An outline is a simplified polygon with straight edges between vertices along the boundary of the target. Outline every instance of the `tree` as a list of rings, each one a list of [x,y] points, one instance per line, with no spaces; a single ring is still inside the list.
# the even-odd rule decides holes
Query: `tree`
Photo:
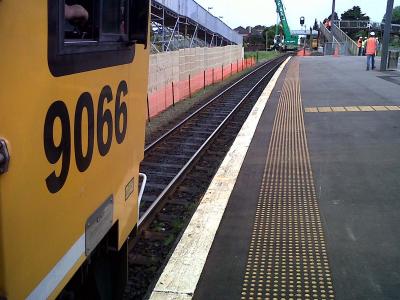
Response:
[[[371,18],[364,13],[363,14],[361,8],[358,6],[353,6],[352,8],[348,10],[341,14],[341,20],[365,21],[369,21],[370,19]],[[347,35],[354,40],[356,40],[361,36],[367,36],[368,32],[364,30],[354,29],[346,29],[344,30]]]
[[[319,26],[316,18],[312,29],[318,31],[319,30]]]
[[[267,38],[268,40],[268,45],[271,46],[274,44],[274,40],[276,31],[276,25],[272,25],[272,26],[266,28],[263,33],[263,36],[264,42]],[[279,34],[281,34],[282,30],[281,24],[280,26],[279,24],[278,33]]]
[[[341,19],[344,20],[354,20],[369,21],[370,19],[371,18],[364,13],[362,13],[361,8],[358,6],[352,6],[354,7],[350,9],[341,14]]]
[[[339,18],[337,12],[335,12],[334,15],[334,20],[339,20]],[[327,19],[330,20],[332,15],[331,13]]]
[[[393,10],[392,19],[392,24],[400,24],[400,6],[396,6]]]

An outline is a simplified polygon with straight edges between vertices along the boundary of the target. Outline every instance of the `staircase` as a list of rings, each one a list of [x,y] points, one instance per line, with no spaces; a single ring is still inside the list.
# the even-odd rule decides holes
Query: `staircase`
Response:
[[[333,41],[333,36],[331,32],[331,31],[328,30],[322,22],[320,22],[320,30],[322,34],[326,41],[330,42],[331,44]]]
[[[337,52],[333,49],[340,49],[340,55],[347,55],[354,56],[358,55],[358,48],[356,43],[344,32],[338,27],[334,24],[333,24],[330,32],[321,22],[320,24],[320,29],[323,36],[327,42],[325,45],[325,55],[332,55]]]
[[[349,37],[345,32],[340,29],[337,25],[333,24],[331,30],[333,34],[333,35],[339,43],[343,43],[347,44],[348,54],[349,55],[357,56],[358,54],[358,48],[356,42]]]

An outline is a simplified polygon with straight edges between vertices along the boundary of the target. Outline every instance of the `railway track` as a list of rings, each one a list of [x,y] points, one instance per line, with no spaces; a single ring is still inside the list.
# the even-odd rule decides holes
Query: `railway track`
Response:
[[[240,106],[262,82],[270,71],[280,64],[283,58],[281,57],[264,64],[242,78],[223,91],[162,136],[145,148],[145,157],[141,167],[141,172],[147,175],[147,182],[145,192],[141,201],[139,227],[143,225],[163,198],[175,187],[179,180],[218,132],[228,121],[231,116]]]
[[[144,159],[141,166],[141,172],[147,175],[147,182],[140,206],[140,217],[138,227],[138,235],[134,238],[130,254],[130,277],[125,297],[131,299],[141,299],[144,295],[149,286],[180,233],[185,226],[221,162],[262,91],[267,83],[281,63],[286,59],[287,55],[279,57],[260,66],[234,83],[205,104],[155,141],[146,147]]]

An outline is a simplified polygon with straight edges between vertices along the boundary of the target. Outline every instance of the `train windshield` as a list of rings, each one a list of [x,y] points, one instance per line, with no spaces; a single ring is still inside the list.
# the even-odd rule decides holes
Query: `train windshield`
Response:
[[[100,41],[118,41],[127,40],[128,26],[128,0],[105,0],[100,3],[92,0],[64,0],[64,41],[67,43],[71,42]]]

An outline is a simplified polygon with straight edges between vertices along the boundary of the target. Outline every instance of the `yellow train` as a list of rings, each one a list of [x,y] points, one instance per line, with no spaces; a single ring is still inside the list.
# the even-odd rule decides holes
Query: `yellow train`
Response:
[[[147,48],[150,4],[148,0],[50,0],[24,1],[0,0],[0,246],[0,299],[50,299],[58,297],[70,299],[88,298],[116,299],[120,297],[127,271],[127,237],[136,226],[138,218],[138,188],[139,164],[143,157],[149,49]]]

